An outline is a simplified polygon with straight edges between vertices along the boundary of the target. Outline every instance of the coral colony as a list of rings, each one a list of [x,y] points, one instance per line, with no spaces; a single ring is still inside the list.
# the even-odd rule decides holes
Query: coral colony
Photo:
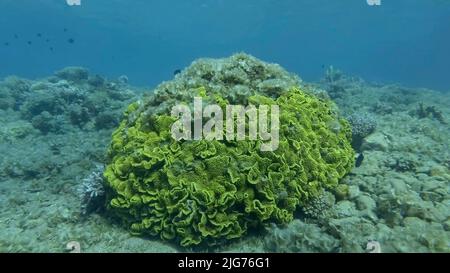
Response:
[[[257,140],[258,136],[264,141],[269,140],[269,144],[261,143],[260,151],[273,151],[277,149],[279,144],[279,109],[278,105],[270,105],[270,120],[268,119],[269,109],[269,105],[259,105],[257,109],[253,104],[246,107],[239,105],[226,105],[226,123],[226,134],[223,133],[224,121],[222,108],[216,104],[208,105],[202,110],[202,97],[194,97],[194,114],[193,121],[190,109],[187,105],[175,105],[170,114],[175,117],[181,116],[180,120],[176,121],[171,127],[172,137],[176,140],[192,140],[192,122],[194,129],[193,136],[194,140],[200,140],[204,138],[207,140],[224,140],[224,134],[227,141],[241,141],[246,139],[246,117],[248,117],[248,140]],[[203,125],[202,123],[204,118],[211,118]],[[207,92],[203,88],[202,93]],[[235,122],[237,131],[235,134]],[[270,133],[268,129],[270,123]]]
[[[273,77],[274,73],[267,72],[268,78],[264,78],[264,64],[252,57],[244,54],[236,54],[229,59],[244,69],[241,75],[226,75],[226,71],[198,73],[189,83],[198,81],[198,85],[189,87],[178,84],[172,89],[171,83],[166,83],[146,100],[133,103],[129,106],[121,123],[113,134],[105,173],[107,209],[135,234],[157,235],[166,240],[172,240],[184,246],[215,245],[225,240],[243,237],[249,230],[271,222],[282,224],[292,222],[295,210],[321,194],[323,190],[337,187],[340,179],[354,167],[354,152],[351,146],[351,131],[349,123],[332,111],[332,101],[322,100],[311,94],[309,89],[292,84],[289,78],[277,82]],[[274,135],[272,141],[277,137],[277,148],[270,151],[264,147],[267,137],[256,138],[255,117],[248,126],[236,122],[239,140],[227,135],[231,130],[219,130],[207,131],[206,137],[202,139],[202,113],[195,100],[200,97],[207,106],[203,112],[216,113],[216,119],[208,120],[203,128],[219,127],[221,111],[233,109],[229,105],[253,105],[254,115],[259,111],[263,120],[262,124],[268,124],[266,106],[271,106],[272,117],[279,112],[279,117],[271,121],[271,133],[277,132],[276,127],[279,122],[279,136]],[[193,132],[194,139],[190,140],[191,114],[189,106],[193,99],[200,132]],[[172,137],[173,123],[180,121],[178,128],[185,126],[179,135]],[[238,77],[253,77],[258,77],[244,86]],[[243,106],[238,109],[243,120],[245,112]],[[158,103],[158,96],[164,96],[164,104]],[[188,68],[177,79],[181,79],[189,72]],[[249,96],[240,96],[237,92],[248,92]],[[179,108],[173,113],[173,106],[185,105]],[[250,136],[245,137],[247,126]],[[253,85],[256,80],[259,86]],[[267,86],[260,83],[266,81]],[[229,120],[227,126],[233,124]]]

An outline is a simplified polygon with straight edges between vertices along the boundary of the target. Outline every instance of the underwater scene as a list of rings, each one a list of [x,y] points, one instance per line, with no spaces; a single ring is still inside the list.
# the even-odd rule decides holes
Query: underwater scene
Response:
[[[88,252],[177,253],[182,252],[221,253],[359,253],[450,252],[450,0],[174,0],[0,0],[0,252]]]

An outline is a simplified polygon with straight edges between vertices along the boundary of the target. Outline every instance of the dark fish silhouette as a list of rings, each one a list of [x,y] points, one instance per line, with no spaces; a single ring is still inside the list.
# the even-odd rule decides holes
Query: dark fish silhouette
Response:
[[[51,49],[49,50],[53,52],[54,48],[52,47],[48,48]]]
[[[173,74],[174,76],[182,72],[181,71],[180,69],[175,69],[177,70],[174,70]]]
[[[356,159],[355,164],[356,167],[360,167],[364,159],[364,157],[363,153],[359,153],[359,154]]]
[[[18,39],[18,35],[16,34],[14,34],[14,38],[17,39]]]
[[[42,37],[42,35],[43,34],[39,33],[38,32],[37,37]]]
[[[27,44],[30,45],[33,43],[30,41],[28,41]]]
[[[67,28],[64,28],[63,31],[66,32],[67,32]]]
[[[68,42],[72,44],[76,41],[72,38],[69,38],[68,41]]]
[[[50,42],[50,39],[47,39],[44,41],[49,42]]]
[[[4,44],[5,46],[9,46],[9,42],[5,42]]]

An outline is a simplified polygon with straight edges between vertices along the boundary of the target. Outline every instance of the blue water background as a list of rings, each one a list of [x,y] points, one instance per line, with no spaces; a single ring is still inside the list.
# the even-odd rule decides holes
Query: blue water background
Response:
[[[13,74],[30,78],[44,77],[63,67],[73,65],[85,66],[92,71],[113,78],[126,73],[133,85],[153,86],[172,77],[175,69],[186,67],[192,60],[201,57],[224,57],[243,50],[266,61],[276,62],[308,81],[319,79],[328,64],[371,81],[398,82],[408,86],[427,87],[450,92],[450,1],[426,0],[382,0],[382,5],[377,7],[368,6],[365,0],[128,0],[82,0],[81,7],[70,7],[62,0],[0,0],[0,77]],[[69,43],[67,39],[73,39],[75,43]]]

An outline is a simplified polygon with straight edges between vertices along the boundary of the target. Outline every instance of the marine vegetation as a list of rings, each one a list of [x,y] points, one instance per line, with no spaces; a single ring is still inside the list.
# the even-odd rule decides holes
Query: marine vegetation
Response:
[[[269,105],[278,104],[280,111],[279,148],[271,153],[259,150],[262,140],[224,141],[215,140],[175,141],[171,135],[171,126],[176,119],[167,112],[149,114],[144,107],[147,103],[137,102],[130,105],[120,126],[113,134],[109,152],[109,161],[104,173],[105,178],[107,206],[112,215],[117,216],[134,234],[157,235],[166,240],[174,240],[184,246],[192,246],[202,244],[214,245],[223,241],[241,237],[248,231],[271,223],[284,224],[291,222],[297,209],[322,193],[324,189],[334,189],[338,184],[339,180],[351,170],[354,164],[354,152],[351,146],[351,126],[333,111],[332,102],[321,100],[297,87],[290,87],[275,98],[255,92],[247,98],[249,104],[257,106],[261,104]],[[222,106],[235,103],[230,97],[205,87],[200,87],[192,92]],[[341,126],[336,131],[336,122]]]

